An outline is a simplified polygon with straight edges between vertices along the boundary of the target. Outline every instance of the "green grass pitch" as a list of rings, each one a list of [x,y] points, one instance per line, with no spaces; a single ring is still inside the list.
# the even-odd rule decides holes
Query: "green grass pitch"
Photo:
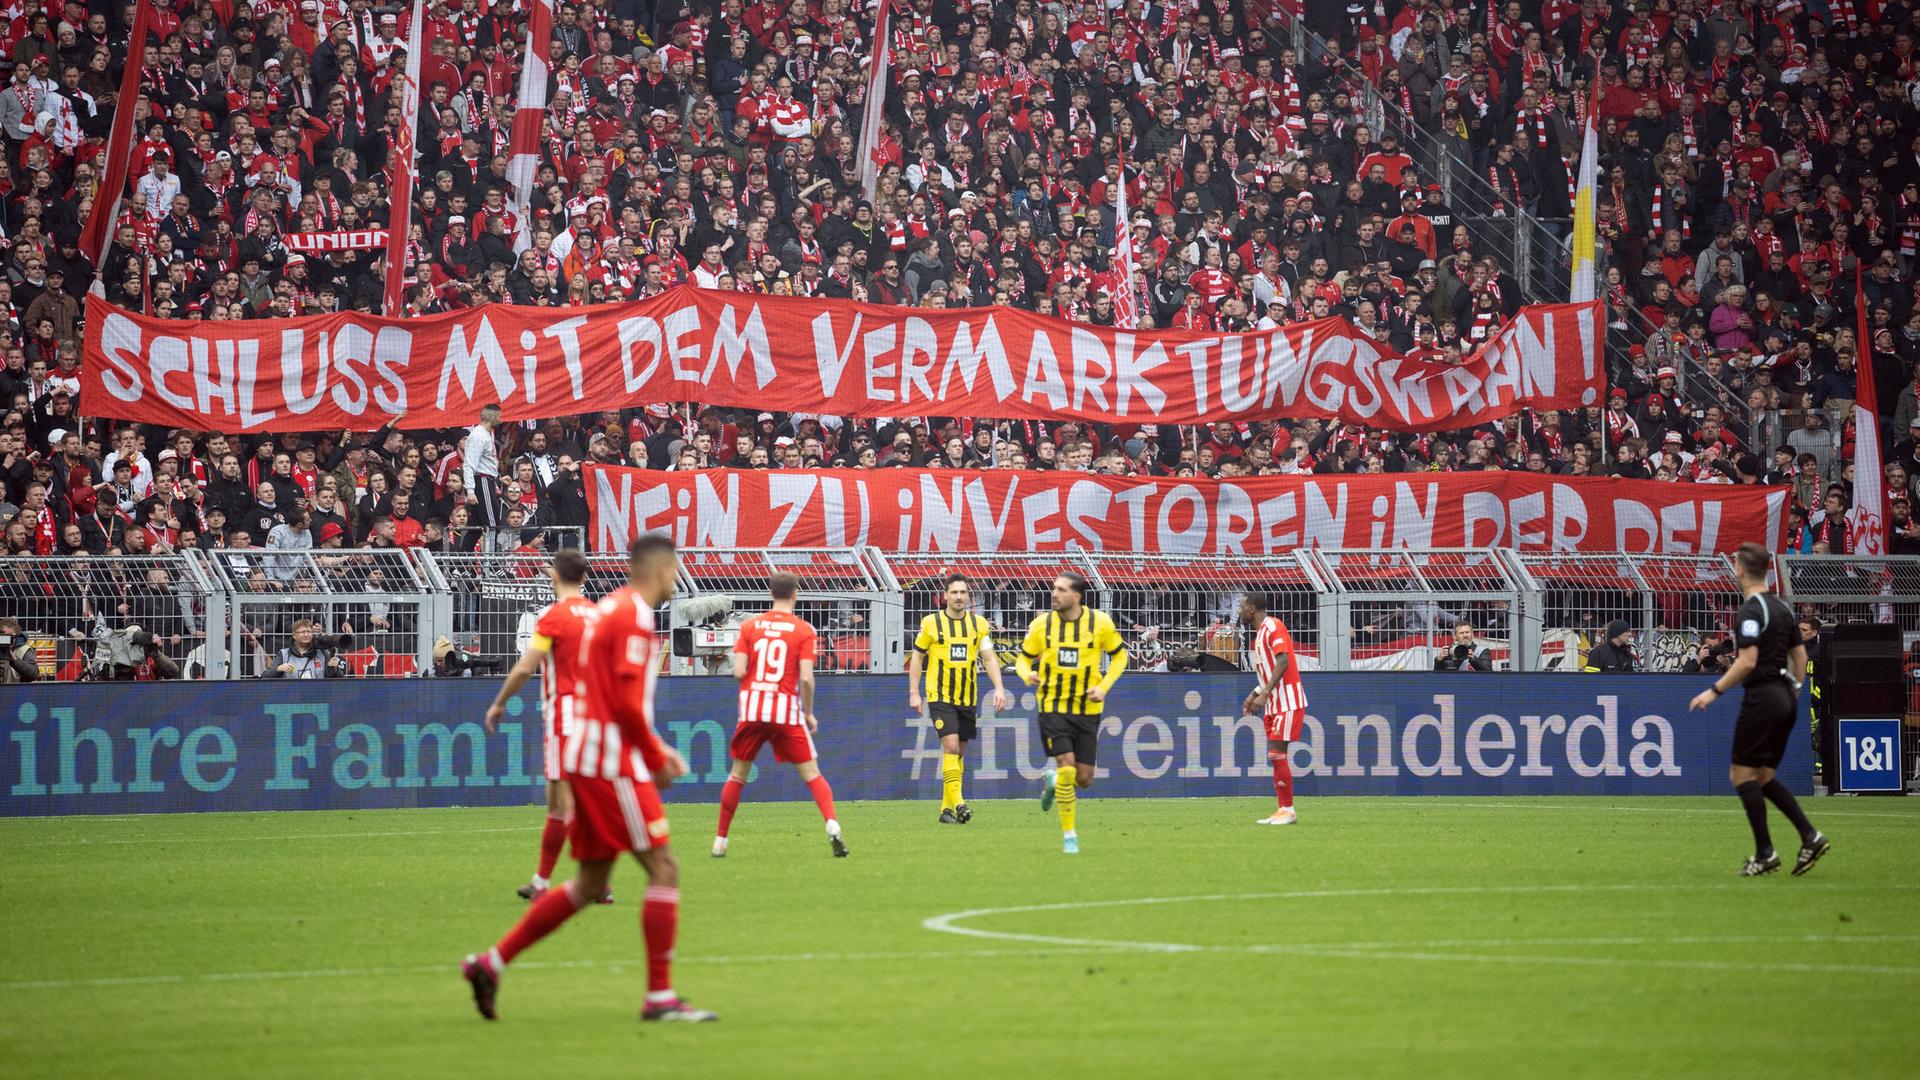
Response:
[[[811,804],[745,804],[726,861],[708,858],[714,807],[669,805],[684,869],[678,989],[722,1022],[661,1028],[637,1022],[645,974],[636,913],[644,878],[630,862],[616,872],[617,905],[589,909],[509,970],[496,1024],[480,1021],[454,965],[463,953],[490,944],[525,907],[511,894],[531,870],[541,811],[533,808],[0,821],[0,1077],[292,1077],[593,1076],[732,1077],[1913,1076],[1920,1034],[1920,802],[1816,799],[1807,805],[1836,848],[1808,878],[1736,879],[1748,833],[1731,799],[1305,799],[1295,828],[1255,828],[1264,800],[1102,800],[1096,791],[1081,803],[1082,856],[1059,855],[1057,828],[1032,802],[981,803],[970,827],[936,826],[933,803],[842,804],[852,858],[832,859]],[[1790,861],[1792,831],[1775,815],[1776,836]]]

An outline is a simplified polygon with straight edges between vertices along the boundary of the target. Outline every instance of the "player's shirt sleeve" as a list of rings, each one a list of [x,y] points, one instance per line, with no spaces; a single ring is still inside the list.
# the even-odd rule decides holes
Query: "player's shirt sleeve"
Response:
[[[1045,629],[1047,616],[1043,614],[1035,618],[1031,623],[1023,642],[1023,652],[1029,659],[1038,659],[1045,647],[1046,641]]]
[[[1111,656],[1125,651],[1125,643],[1110,616],[1104,612],[1099,612],[1097,618],[1094,636],[1095,645],[1102,653]]]
[[[798,625],[802,631],[796,644],[796,664],[800,661],[815,661],[817,657],[817,633],[813,626],[809,623],[802,621]]]
[[[981,657],[995,649],[990,626],[984,617],[974,615],[972,628],[977,644],[977,648]]]
[[[1740,648],[1758,645],[1762,634],[1768,626],[1770,615],[1764,602],[1757,597],[1752,597],[1742,603],[1736,615],[1734,630],[1735,645]]]
[[[929,615],[922,618],[917,636],[914,642],[914,650],[926,655],[937,639],[933,632],[933,616]]]
[[[732,653],[744,656],[748,653],[757,623],[757,619],[749,618],[741,624],[737,633],[735,642],[732,648]]]
[[[561,605],[557,603],[547,607],[538,618],[529,641],[529,649],[538,652],[551,652],[555,641],[561,634]]]

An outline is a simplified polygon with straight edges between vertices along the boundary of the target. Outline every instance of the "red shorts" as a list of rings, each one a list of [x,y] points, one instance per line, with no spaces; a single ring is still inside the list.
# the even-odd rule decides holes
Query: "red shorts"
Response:
[[[1298,739],[1302,722],[1305,715],[1304,710],[1295,709],[1280,713],[1269,713],[1264,716],[1269,740],[1290,742]]]
[[[639,852],[669,844],[669,824],[657,789],[651,781],[638,781],[625,777],[605,779],[568,776],[575,807],[570,839],[574,859],[582,861],[610,860],[625,852]]]
[[[764,746],[771,745],[776,760],[783,763],[798,763],[812,761],[815,756],[814,743],[805,724],[777,724],[757,722],[740,722],[731,740],[730,753],[733,760],[753,761]]]

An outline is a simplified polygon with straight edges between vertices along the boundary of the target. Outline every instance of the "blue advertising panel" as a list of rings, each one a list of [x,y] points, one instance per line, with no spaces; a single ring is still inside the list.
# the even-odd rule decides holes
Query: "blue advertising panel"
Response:
[[[543,798],[542,734],[533,687],[512,702],[499,732],[489,736],[478,721],[499,683],[477,679],[61,684],[26,686],[0,694],[0,816],[529,804]],[[1699,677],[1489,674],[1307,674],[1309,717],[1291,753],[1299,795],[1694,795],[1722,793],[1738,694],[1697,715],[1685,710]],[[1103,796],[1254,796],[1270,790],[1264,730],[1238,713],[1250,676],[1134,673],[1119,683],[1102,726],[1098,787]],[[818,747],[839,799],[938,799],[940,746],[926,719],[909,711],[904,676],[834,676],[820,680]],[[677,677],[661,682],[659,728],[688,758],[692,771],[668,795],[674,801],[712,801],[727,773],[726,749],[738,698],[731,679]],[[1019,797],[1033,793],[1043,764],[1029,693],[1007,715],[984,719],[967,763],[969,798]],[[754,799],[807,799],[792,770],[766,758],[755,776]],[[1809,787],[1812,761],[1806,738],[1796,737],[1780,775],[1801,792]]]
[[[1902,790],[1901,761],[1902,719],[1893,718],[1842,718],[1836,721],[1840,754],[1837,788],[1843,792],[1896,792]]]

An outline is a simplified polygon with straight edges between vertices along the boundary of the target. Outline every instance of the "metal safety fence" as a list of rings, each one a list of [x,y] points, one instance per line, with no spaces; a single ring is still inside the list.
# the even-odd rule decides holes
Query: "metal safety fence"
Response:
[[[227,598],[227,621],[223,628],[232,678],[294,678],[413,675],[431,665],[439,624],[435,583],[421,556],[403,548],[272,551],[250,549],[219,550],[204,557],[218,586]],[[310,650],[324,656],[309,664]]]
[[[227,592],[216,585],[206,561],[194,553],[145,556],[0,557],[0,620],[12,620],[12,625],[0,631],[6,649],[32,661],[42,677],[71,681],[125,677],[229,677],[227,644],[220,632],[227,624]]]
[[[969,576],[974,610],[989,620],[1002,661],[1010,664],[1032,619],[1049,608],[1055,577],[1069,572],[1087,580],[1091,604],[1111,613],[1139,668],[1150,670],[1246,670],[1252,631],[1240,618],[1241,597],[1256,592],[1290,626],[1304,668],[1320,670],[1424,670],[1459,664],[1462,647],[1477,665],[1505,671],[1579,672],[1590,650],[1612,632],[1630,632],[1645,671],[1693,671],[1724,662],[1730,621],[1739,599],[1731,562],[1722,556],[1514,552],[1507,549],[1298,550],[1274,555],[1163,556],[1108,552],[887,553],[872,549],[683,549],[676,595],[658,614],[675,674],[724,671],[739,621],[768,607],[768,582],[786,571],[799,578],[799,613],[819,630],[819,672],[903,673],[920,620],[940,607],[950,574]],[[536,544],[506,552],[451,554],[402,549],[193,551],[145,558],[0,558],[0,638],[45,679],[450,676],[504,672],[524,650],[539,612],[552,600],[548,552]],[[1920,642],[1920,557],[1789,556],[1779,559],[1777,584],[1799,613],[1828,627],[1848,622],[1894,623],[1913,646]],[[590,553],[586,594],[597,599],[626,581],[622,557]]]
[[[1740,597],[1729,559],[1717,556],[1636,556],[1609,554],[1511,554],[1509,558],[1523,580],[1523,646],[1532,663],[1525,670],[1581,671],[1588,651],[1605,639],[1615,624],[1631,634],[1645,671],[1683,672],[1689,660],[1700,661],[1702,649],[1717,648],[1725,638]]]

